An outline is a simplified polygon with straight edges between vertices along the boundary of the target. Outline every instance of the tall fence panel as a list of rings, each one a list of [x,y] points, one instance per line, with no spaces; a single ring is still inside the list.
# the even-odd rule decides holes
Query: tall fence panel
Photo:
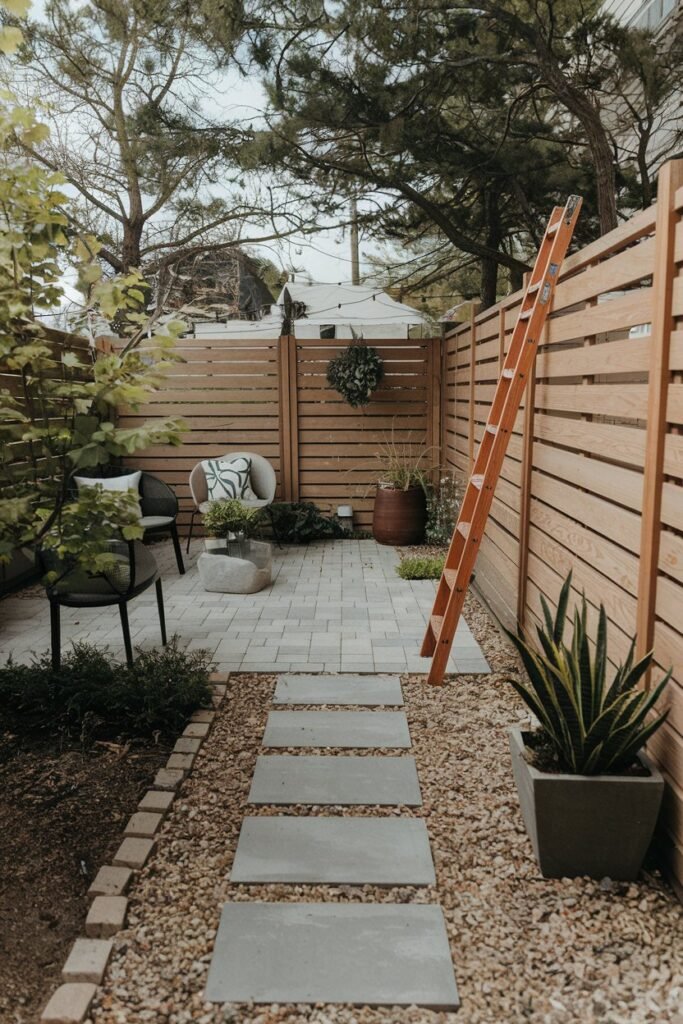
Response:
[[[674,665],[674,677],[665,701],[671,708],[670,717],[648,748],[668,780],[662,841],[673,872],[683,881],[683,486],[683,174],[683,161],[676,161],[662,171],[658,203],[565,261],[530,385],[513,434],[477,567],[476,588],[506,626],[532,627],[540,620],[542,596],[555,603],[564,577],[572,569],[575,600],[585,591],[593,627],[602,601],[607,611],[612,660],[622,660],[637,630],[642,652],[653,646],[657,671]],[[521,296],[519,292],[452,331],[445,340],[448,364],[445,461],[464,477],[469,471],[473,438],[478,443]]]
[[[157,446],[126,461],[128,465],[151,472],[172,486],[179,500],[180,510],[178,521],[181,530],[187,530],[193,505],[189,488],[189,475],[194,466],[201,460],[220,456],[230,451],[247,450],[263,455],[272,463],[280,480],[280,339],[202,339],[182,339],[175,348],[182,361],[174,364],[162,389],[135,413],[127,412],[120,416],[119,425],[132,428],[150,417],[163,416],[183,417],[188,427],[181,447]]]
[[[297,418],[299,497],[333,510],[340,504],[352,504],[356,526],[367,529],[371,525],[375,486],[378,479],[377,452],[385,442],[392,443],[416,457],[425,447],[430,450],[423,462],[425,468],[439,463],[440,424],[438,418],[439,400],[436,392],[441,373],[439,339],[410,340],[404,339],[372,340],[372,345],[383,360],[384,372],[382,383],[366,407],[354,409],[326,383],[326,372],[329,361],[344,350],[345,343],[338,340],[301,339],[296,342],[297,368]]]

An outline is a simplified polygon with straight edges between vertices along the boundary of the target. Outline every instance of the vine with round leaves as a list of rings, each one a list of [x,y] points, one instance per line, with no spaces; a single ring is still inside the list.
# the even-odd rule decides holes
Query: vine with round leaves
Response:
[[[366,406],[381,382],[384,372],[383,361],[373,347],[353,342],[342,353],[330,361],[327,370],[327,383],[336,391],[354,408]]]

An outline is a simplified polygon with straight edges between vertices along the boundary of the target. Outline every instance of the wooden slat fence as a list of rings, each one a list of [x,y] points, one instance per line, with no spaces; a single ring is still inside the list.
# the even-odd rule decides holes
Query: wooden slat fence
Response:
[[[671,707],[670,718],[649,745],[668,782],[663,841],[673,874],[683,880],[683,434],[683,161],[675,161],[661,172],[658,203],[566,260],[538,356],[530,402],[518,415],[477,566],[476,588],[506,627],[539,623],[541,594],[555,602],[563,579],[572,568],[575,598],[585,591],[594,625],[600,601],[606,605],[612,657],[621,660],[637,630],[642,652],[654,645],[657,670],[674,665],[674,677],[666,701]],[[444,462],[461,476],[468,474],[474,444],[480,439],[521,298],[519,292],[450,332],[444,342]]]
[[[156,446],[127,460],[126,464],[155,474],[172,486],[179,500],[180,510],[178,521],[182,533],[188,528],[192,504],[188,481],[191,470],[202,459],[220,456],[230,451],[249,450],[264,456],[273,464],[281,486],[280,419],[280,339],[202,339],[182,339],[175,348],[181,359],[170,371],[164,387],[134,414],[126,413],[119,416],[118,425],[132,427],[151,417],[164,416],[183,417],[188,427],[181,447]]]
[[[266,456],[277,470],[279,500],[311,500],[326,511],[334,511],[339,504],[353,504],[356,526],[367,529],[372,521],[373,489],[378,473],[375,455],[382,441],[391,437],[415,451],[433,446],[432,461],[437,464],[440,429],[440,339],[414,340],[402,339],[372,340],[384,362],[385,377],[366,409],[353,409],[326,384],[327,362],[349,344],[340,340],[298,339],[286,336],[272,339],[184,339],[176,349],[183,360],[174,366],[163,389],[135,414],[125,413],[118,419],[121,426],[133,426],[152,416],[170,415],[184,417],[189,428],[181,448],[157,446],[126,461],[128,465],[151,471],[172,485],[180,501],[180,529],[187,528],[191,507],[188,479],[192,467],[202,459],[236,450],[250,450]]]

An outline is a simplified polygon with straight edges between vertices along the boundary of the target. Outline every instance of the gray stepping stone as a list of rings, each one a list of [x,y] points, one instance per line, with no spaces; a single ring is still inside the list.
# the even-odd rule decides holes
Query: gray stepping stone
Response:
[[[348,905],[309,903],[227,903],[223,908],[204,998],[218,1003],[252,1001],[259,1004],[348,1003],[355,1005],[416,1005],[442,1010],[457,1010],[459,1001],[442,910],[435,905]]]
[[[351,748],[409,748],[411,743],[407,719],[404,712],[361,711],[357,712],[337,711],[276,711],[269,714],[263,741],[265,747],[328,747]]]
[[[340,704],[372,706],[376,705],[399,706],[404,704],[399,677],[395,675],[339,675],[333,676],[311,675],[283,675],[278,681],[273,700],[273,704]]]
[[[248,802],[253,804],[304,805],[396,805],[420,806],[422,802],[414,758],[409,756],[398,757],[382,756],[348,756],[260,755],[257,760]]]
[[[269,882],[395,885],[430,885],[436,883],[427,830],[422,819],[400,818],[324,817],[282,817],[247,817],[243,822],[231,874],[231,883],[271,883]]]

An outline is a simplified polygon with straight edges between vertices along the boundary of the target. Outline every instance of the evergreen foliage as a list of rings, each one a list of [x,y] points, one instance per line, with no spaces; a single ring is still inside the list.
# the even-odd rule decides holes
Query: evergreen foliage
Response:
[[[16,664],[11,660],[0,668],[0,717],[7,728],[19,733],[61,733],[84,740],[159,737],[172,740],[183,727],[192,712],[202,706],[210,706],[211,692],[209,673],[212,667],[208,651],[194,651],[187,653],[179,647],[177,637],[173,637],[165,647],[140,653],[131,667],[117,664],[108,650],[85,644],[74,644],[73,650],[64,656],[59,670],[53,670],[50,653],[34,657],[29,665]]]
[[[345,351],[329,362],[327,370],[327,380],[331,388],[338,392],[352,407],[363,407],[369,403],[372,395],[377,389],[383,377],[383,363],[375,348],[357,343],[347,346]]]

